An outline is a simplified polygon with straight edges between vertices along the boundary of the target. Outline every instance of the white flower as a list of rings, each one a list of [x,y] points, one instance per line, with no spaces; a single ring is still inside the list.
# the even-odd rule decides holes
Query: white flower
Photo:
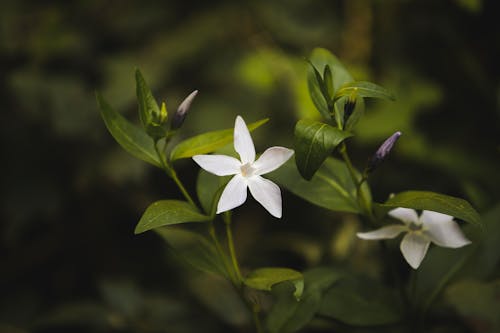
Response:
[[[276,184],[269,180],[260,176],[273,171],[282,165],[293,155],[294,151],[290,149],[282,147],[273,147],[269,148],[255,161],[255,150],[253,142],[247,127],[243,119],[238,115],[235,122],[234,135],[234,148],[239,155],[241,161],[233,157],[222,155],[199,155],[193,156],[194,161],[202,168],[209,172],[219,176],[235,175],[226,186],[220,198],[217,208],[217,214],[226,211],[230,210],[241,205],[246,201],[247,195],[247,186],[254,198],[275,217],[281,218],[282,214],[282,205],[280,188]]]
[[[453,221],[453,217],[448,215],[432,211],[424,210],[419,218],[415,210],[406,208],[397,208],[390,211],[389,215],[402,221],[403,225],[394,225],[386,226],[374,231],[362,233],[356,233],[359,238],[370,240],[389,239],[395,238],[402,232],[406,232],[400,245],[400,249],[405,259],[412,268],[417,269],[424,258],[430,244],[432,242],[439,246],[451,248],[458,248],[472,243],[464,235],[456,222]]]

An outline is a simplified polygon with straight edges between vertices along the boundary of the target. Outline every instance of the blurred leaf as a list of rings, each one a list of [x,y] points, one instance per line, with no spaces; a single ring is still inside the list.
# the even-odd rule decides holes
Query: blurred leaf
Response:
[[[464,269],[467,277],[471,277],[479,279],[485,279],[493,277],[498,267],[500,260],[500,203],[499,203],[484,214],[480,215],[485,229],[470,228],[470,225],[464,227],[464,231],[467,232],[473,236],[473,241],[477,240],[479,246]]]
[[[342,131],[327,124],[310,120],[299,120],[295,127],[295,160],[298,169],[303,178],[310,180],[328,156],[333,152],[334,148],[344,140],[352,135],[352,133]]]
[[[244,279],[244,284],[254,289],[261,290],[270,291],[275,284],[286,281],[291,281],[295,286],[295,291],[294,295],[298,298],[302,295],[303,287],[303,277],[301,273],[292,269],[287,268],[273,267],[267,268],[260,268],[253,271]]]
[[[350,96],[354,92],[358,95],[356,96],[367,98],[367,97],[376,98],[386,99],[391,100],[395,100],[394,94],[388,90],[374,83],[363,81],[355,81],[343,85],[335,94],[334,101],[336,101],[340,98],[346,96]]]
[[[500,331],[500,309],[499,305],[500,287],[500,280],[498,280],[486,283],[472,280],[468,281],[460,281],[450,286],[445,293],[445,300],[458,312],[468,325],[475,332],[490,332],[492,333]]]
[[[326,160],[310,181],[306,181],[301,177],[294,164],[290,161],[286,163],[279,169],[268,175],[268,178],[274,180],[289,190],[296,195],[314,204],[329,210],[358,213],[363,211],[359,205],[357,199],[356,186],[353,182],[347,168],[343,162],[333,158],[327,158]],[[367,198],[371,197],[369,188],[365,181],[361,188]]]
[[[189,222],[202,222],[210,219],[209,217],[200,213],[197,209],[187,202],[175,200],[162,200],[153,203],[147,208],[136,227],[134,233],[137,234],[156,228],[163,226]]]
[[[101,112],[101,115],[109,131],[118,143],[127,151],[135,157],[159,167],[162,166],[155,150],[154,142],[145,132],[128,121],[122,116],[111,108],[111,107],[98,92],[96,96]]]
[[[433,192],[419,191],[409,191],[399,193],[387,200],[382,206],[391,207],[398,207],[411,208],[421,210],[428,210],[450,215],[463,220],[472,224],[481,226],[481,219],[477,211],[466,201],[462,199]]]
[[[123,324],[125,319],[116,314],[111,314],[109,308],[96,302],[89,302],[83,301],[81,302],[68,303],[60,305],[50,310],[36,321],[33,326],[38,329],[37,330],[62,326],[63,327],[74,326],[76,325],[86,327],[92,330],[103,331],[111,329],[113,320],[122,322]]]
[[[142,293],[138,288],[138,286],[129,280],[109,280],[107,281],[102,281],[99,286],[103,298],[113,311],[117,311],[121,315],[125,317],[132,318],[139,314],[140,308],[142,307],[143,297]]]
[[[172,161],[183,158],[188,158],[200,154],[211,153],[229,143],[233,140],[233,129],[225,129],[227,130],[214,131],[205,133],[188,139],[178,144],[172,151],[170,157]],[[250,132],[257,128],[266,123],[269,119],[268,118],[252,123],[247,126]]]
[[[221,278],[212,274],[203,274],[190,281],[188,287],[193,294],[210,312],[210,319],[219,318],[224,322],[236,326],[241,326],[249,323],[250,318],[248,309],[235,288],[229,281]],[[208,330],[197,322],[196,329],[189,332],[213,332],[213,330]],[[221,331],[234,331],[226,329]],[[195,319],[190,319],[195,321]]]
[[[383,325],[398,322],[401,318],[401,306],[391,291],[374,281],[362,278],[352,276],[344,278],[336,283],[324,294],[322,304],[318,314],[339,320],[350,325],[363,326]]]
[[[330,268],[319,267],[311,270],[304,273],[304,291],[302,296],[299,301],[292,295],[294,286],[287,282],[278,284],[272,288],[272,292],[275,298],[275,302],[270,310],[266,320],[266,326],[271,333],[278,333],[297,332],[310,322],[320,307],[323,293],[327,289],[340,278],[340,274],[336,271]]]
[[[194,232],[174,227],[163,227],[161,228],[154,229],[172,248],[175,254],[182,260],[197,269],[205,272],[218,274],[229,278],[229,275],[225,267],[223,260],[220,256],[212,243],[202,236]]]
[[[206,213],[210,215],[215,205],[215,203],[217,192],[223,188],[231,178],[230,176],[224,177],[216,176],[200,168],[196,184],[196,189],[197,195],[202,207]]]

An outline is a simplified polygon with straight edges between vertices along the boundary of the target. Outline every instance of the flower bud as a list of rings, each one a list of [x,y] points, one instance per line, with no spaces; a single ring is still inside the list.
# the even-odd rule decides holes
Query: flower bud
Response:
[[[349,96],[346,101],[344,107],[344,118],[343,120],[344,128],[349,118],[352,114],[355,108],[356,105],[357,93],[355,89]]]
[[[394,145],[402,133],[399,131],[397,131],[382,143],[382,144],[375,153],[370,159],[368,163],[368,165],[366,169],[366,172],[372,172],[388,155],[392,149]]]
[[[180,128],[182,125],[187,115],[187,113],[195,96],[197,95],[198,91],[199,90],[195,90],[188,96],[181,103],[173,116],[171,124],[171,129],[175,130]]]

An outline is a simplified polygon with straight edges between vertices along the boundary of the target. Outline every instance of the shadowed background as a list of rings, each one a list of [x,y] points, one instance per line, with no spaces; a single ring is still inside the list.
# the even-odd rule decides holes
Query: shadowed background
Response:
[[[370,179],[375,199],[382,202],[390,193],[409,189],[430,190],[466,198],[482,213],[499,203],[500,105],[498,12],[493,9],[495,1],[468,0],[442,1],[340,1],[312,0],[235,2],[231,1],[190,2],[186,1],[57,1],[49,2],[5,0],[0,3],[0,92],[2,165],[1,169],[0,280],[0,332],[173,332],[230,331],[246,319],[237,306],[221,309],[220,304],[233,304],[203,277],[178,263],[155,233],[133,234],[134,227],[146,207],[155,200],[181,197],[174,185],[160,171],[128,155],[113,140],[100,118],[93,91],[99,90],[116,110],[137,123],[134,68],[140,68],[158,100],[165,101],[170,114],[193,89],[200,90],[179,136],[183,138],[206,131],[232,127],[237,114],[249,122],[270,116],[270,122],[253,133],[258,152],[274,144],[293,147],[293,126],[299,117],[318,117],[307,93],[305,59],[314,47],[325,47],[337,55],[357,80],[370,80],[396,92],[397,102],[368,102],[366,116],[356,128],[356,137],[349,141],[355,164],[360,168],[384,138],[398,130],[404,133],[391,157]],[[352,215],[327,212],[284,192],[284,218],[276,221],[252,200],[235,211],[237,246],[244,268],[277,265],[302,269],[323,263],[354,266],[363,271],[376,271],[376,265],[367,258],[365,248],[353,239]],[[198,169],[190,159],[177,164],[180,176],[192,191]],[[457,326],[458,332],[479,331],[473,326]]]

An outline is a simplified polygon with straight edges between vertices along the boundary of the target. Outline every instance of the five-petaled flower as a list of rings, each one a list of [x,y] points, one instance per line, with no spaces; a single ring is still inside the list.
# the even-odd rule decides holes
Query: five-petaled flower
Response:
[[[396,237],[402,232],[407,232],[400,243],[400,249],[405,259],[412,268],[417,269],[424,258],[430,244],[432,242],[439,246],[451,248],[458,248],[471,243],[464,235],[452,216],[432,211],[424,210],[419,218],[415,210],[406,208],[397,208],[390,211],[389,215],[402,221],[403,225],[399,224],[386,226],[371,232],[357,233],[358,238],[370,240],[391,239]]]
[[[246,201],[247,195],[247,187],[255,199],[275,217],[281,218],[282,214],[282,204],[280,188],[276,184],[269,180],[260,176],[273,171],[282,165],[293,155],[294,151],[290,149],[282,147],[273,147],[269,148],[255,161],[256,154],[253,142],[247,127],[243,119],[238,115],[235,122],[234,135],[234,147],[236,151],[240,156],[240,160],[233,157],[222,155],[199,155],[193,156],[194,161],[203,169],[218,176],[234,175],[225,188],[218,203],[217,210],[217,214],[226,211],[230,210],[241,205]]]

